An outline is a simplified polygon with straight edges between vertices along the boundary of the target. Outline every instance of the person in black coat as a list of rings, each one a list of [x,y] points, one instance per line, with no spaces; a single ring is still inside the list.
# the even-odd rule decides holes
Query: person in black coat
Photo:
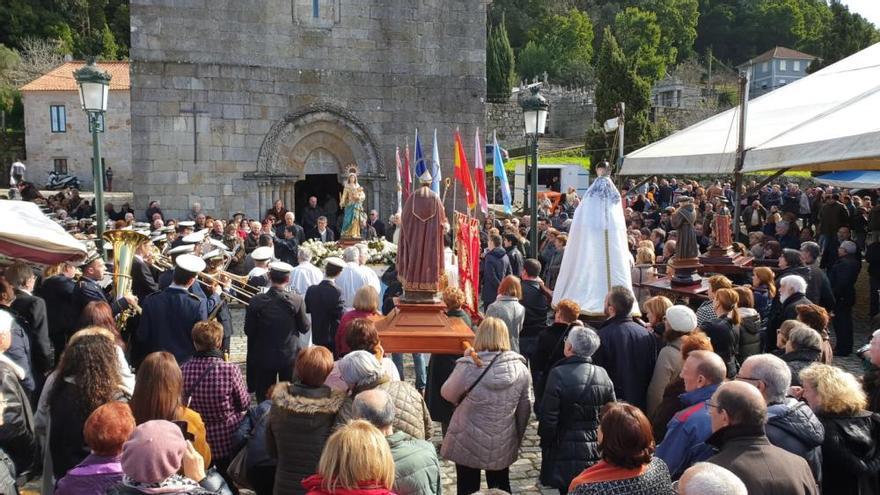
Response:
[[[277,238],[274,244],[274,252],[275,258],[293,266],[298,266],[298,251],[299,247],[296,237],[298,232],[295,225],[293,226],[285,226],[282,230],[282,236]]]
[[[323,346],[334,352],[335,346],[335,334],[343,312],[343,302],[341,292],[334,282],[345,266],[344,262],[337,258],[327,258],[325,268],[325,278],[319,283],[308,288],[304,297],[305,307],[311,318],[312,340],[313,345]]]
[[[836,335],[836,346],[834,354],[838,356],[847,356],[853,352],[853,324],[852,309],[856,299],[855,285],[861,269],[861,262],[855,257],[858,249],[855,243],[851,241],[843,241],[838,249],[839,260],[829,269],[828,277],[833,291],[836,296],[836,302],[834,310],[833,325]]]
[[[30,341],[31,359],[32,370],[37,381],[37,389],[41,387],[42,379],[53,367],[54,362],[50,339],[46,304],[43,299],[33,294],[36,277],[30,266],[24,263],[15,263],[6,269],[4,276],[14,289],[15,298],[10,307],[16,314]]]
[[[73,278],[76,272],[75,265],[63,262],[61,272],[45,279],[37,290],[37,295],[43,298],[47,308],[53,308],[48,312],[48,322],[49,336],[54,352],[55,363],[59,360],[67,339],[73,332],[75,328],[75,323],[80,313],[79,308],[74,305],[73,296],[76,284]]]
[[[741,317],[737,309],[739,298],[737,292],[732,289],[720,289],[714,292],[713,309],[717,317],[701,324],[699,329],[703,331],[711,340],[714,352],[720,356],[725,363],[727,370],[727,378],[732,379],[736,374],[738,367],[736,357],[739,353],[739,336]]]
[[[523,266],[524,259],[519,247],[519,239],[514,233],[505,233],[503,236],[503,246],[508,257],[511,269],[511,274],[520,278]]]
[[[566,494],[572,479],[584,470],[600,460],[598,440],[599,416],[603,405],[616,400],[613,385],[605,370],[593,364],[590,358],[600,345],[599,338],[591,328],[575,327],[569,331],[564,347],[564,358],[556,363],[551,370],[548,377],[542,403],[542,414],[538,428],[542,457],[540,480],[542,484],[557,488],[561,494]]]
[[[771,352],[776,350],[777,332],[783,321],[797,319],[797,305],[813,303],[805,296],[807,284],[805,279],[799,275],[788,275],[780,278],[776,297],[771,307],[770,314],[767,325],[765,341],[765,352]]]
[[[191,358],[196,353],[192,338],[192,329],[195,323],[207,319],[208,314],[206,301],[200,299],[189,291],[190,286],[196,282],[197,274],[204,270],[205,264],[201,258],[191,255],[182,255],[177,258],[171,286],[149,296],[143,301],[140,321],[135,335],[134,346],[139,357],[158,351],[166,351],[172,354],[181,365]]]
[[[270,263],[269,275],[271,286],[266,293],[258,294],[252,298],[246,311],[245,324],[245,332],[250,342],[247,363],[249,385],[253,385],[259,403],[265,400],[268,387],[279,381],[292,381],[293,366],[300,347],[299,340],[300,335],[307,333],[310,328],[303,297],[287,291],[292,267],[288,264],[281,262]]]
[[[616,397],[644,410],[646,409],[647,390],[652,377],[659,349],[658,342],[653,333],[634,321],[630,316],[635,300],[630,287],[613,286],[606,297],[606,313],[609,317],[598,330],[601,345],[594,359],[595,364],[604,367],[614,384]]]
[[[539,277],[541,266],[539,261],[533,258],[524,260],[522,274],[522,297],[519,302],[525,309],[525,314],[522,329],[519,336],[520,353],[529,361],[536,348],[538,337],[541,331],[547,327],[548,314],[550,309],[550,298],[551,294]]]
[[[24,389],[21,382],[25,376],[26,371],[13,362],[6,354],[12,343],[12,328],[15,323],[11,315],[4,312],[0,315],[0,394],[3,398],[3,424],[0,430],[0,446],[14,462],[18,476],[30,468],[36,456],[37,450],[37,441],[34,431],[34,422],[27,392]]]
[[[73,301],[79,315],[89,302],[96,301],[103,301],[109,304],[114,315],[118,315],[121,312],[127,309],[130,305],[137,304],[137,298],[133,295],[127,295],[118,299],[111,299],[103,290],[97,282],[104,278],[106,270],[106,266],[102,258],[95,256],[90,259],[81,267],[82,275],[74,291]]]
[[[13,291],[11,286],[0,276],[0,313],[7,313],[13,320],[11,331],[11,345],[3,354],[7,357],[14,363],[25,371],[25,375],[21,382],[27,394],[35,400],[38,398],[34,395],[35,389],[35,382],[31,368],[30,347],[30,342],[25,331],[17,321],[17,315],[8,305],[8,301],[12,300]]]
[[[502,238],[498,235],[492,235],[489,239],[489,250],[485,255],[482,265],[482,280],[483,284],[481,294],[481,298],[485,309],[497,298],[498,287],[503,278],[512,274],[510,262],[506,252],[502,246]]]
[[[149,295],[159,291],[159,287],[157,282],[153,275],[152,267],[144,260],[149,256],[149,251],[150,241],[146,240],[137,247],[132,263],[131,274],[131,291],[139,300],[143,300]]]
[[[308,204],[302,211],[302,226],[306,233],[310,233],[316,230],[318,220],[325,215],[324,211],[317,203],[317,198],[311,195],[308,199]]]
[[[546,383],[553,365],[564,358],[565,338],[572,327],[583,325],[578,319],[580,308],[576,302],[565,298],[557,304],[553,323],[540,332],[537,339],[537,344],[531,358],[530,365],[533,381],[535,396],[534,406],[536,415],[540,418],[541,410],[541,403]]]
[[[385,224],[381,220],[377,211],[372,209],[369,214],[367,225],[374,229],[377,237],[385,237],[386,233],[386,228]]]
[[[317,226],[309,232],[308,238],[320,240],[322,242],[331,242],[336,240],[335,233],[328,226],[328,221],[326,217],[322,216],[317,218]]]
[[[880,313],[880,232],[873,232],[869,234],[869,243],[865,251],[865,260],[868,264],[869,286],[869,317],[873,318]]]

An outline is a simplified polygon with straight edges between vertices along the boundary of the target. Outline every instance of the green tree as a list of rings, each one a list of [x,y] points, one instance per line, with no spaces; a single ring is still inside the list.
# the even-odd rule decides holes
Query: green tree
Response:
[[[694,54],[694,43],[697,36],[697,27],[700,14],[698,0],[650,0],[645,7],[655,14],[661,30],[661,52],[669,55],[667,62],[671,64],[683,61]]]
[[[487,44],[487,91],[490,101],[508,101],[512,88],[515,83],[515,58],[507,34],[504,15],[502,18],[500,24],[489,28]]]
[[[552,4],[546,0],[493,0],[489,6],[489,25],[498,25],[504,17],[510,43],[517,55],[525,46],[529,40],[528,33],[538,20],[550,14]]]
[[[827,28],[820,41],[820,54],[821,60],[815,60],[808,70],[814,71],[829,65],[880,41],[880,34],[874,26],[860,15],[850,12],[847,6],[843,5],[840,1],[834,0],[830,6],[832,16]]]
[[[596,65],[597,81],[595,93],[597,125],[587,132],[587,147],[591,152],[591,163],[599,163],[610,156],[608,149],[612,144],[612,136],[606,135],[599,126],[605,121],[616,116],[616,108],[619,101],[626,104],[625,123],[625,149],[629,151],[650,142],[654,136],[654,130],[648,118],[650,107],[650,83],[639,75],[626,56],[610,28],[606,27]]]
[[[632,68],[642,77],[652,82],[662,78],[665,72],[667,61],[675,58],[674,53],[661,53],[661,33],[656,14],[633,7],[629,7],[616,16],[614,28],[614,35],[619,43],[619,47]],[[670,46],[667,50],[673,50]]]
[[[527,79],[539,76],[545,71],[552,81],[567,85],[581,86],[591,77],[590,64],[592,57],[593,26],[588,15],[576,9],[572,9],[565,15],[548,15],[529,31],[529,42],[525,47],[519,57],[519,73],[522,78]]]

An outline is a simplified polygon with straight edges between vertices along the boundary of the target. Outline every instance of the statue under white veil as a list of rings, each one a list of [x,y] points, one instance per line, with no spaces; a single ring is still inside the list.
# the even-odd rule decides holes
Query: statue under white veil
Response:
[[[631,271],[633,260],[628,248],[625,222],[620,193],[608,177],[600,175],[588,189],[575,212],[557,281],[554,289],[552,303],[554,307],[563,299],[575,300],[580,306],[582,314],[597,316],[604,314],[606,296],[612,286],[632,288]],[[634,303],[633,313],[638,314],[638,306]]]

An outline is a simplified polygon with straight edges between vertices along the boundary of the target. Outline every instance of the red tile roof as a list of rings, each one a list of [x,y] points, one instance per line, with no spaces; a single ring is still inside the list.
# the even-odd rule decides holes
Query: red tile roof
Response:
[[[807,54],[793,49],[777,46],[739,65],[738,67],[748,66],[774,59],[792,59],[809,60],[811,61],[817,58],[816,56]]]
[[[83,61],[71,61],[64,63],[21,87],[20,91],[78,91],[77,85],[73,75],[74,71],[87,63]],[[111,75],[110,90],[130,90],[129,61],[103,61],[97,63],[98,67],[106,71]]]

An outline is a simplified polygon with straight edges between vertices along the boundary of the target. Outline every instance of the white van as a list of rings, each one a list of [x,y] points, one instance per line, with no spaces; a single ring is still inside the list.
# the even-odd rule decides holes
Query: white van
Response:
[[[589,171],[579,164],[564,164],[542,165],[539,160],[538,179],[537,189],[539,193],[551,190],[549,186],[552,182],[558,181],[559,185],[558,191],[563,193],[567,192],[569,187],[574,187],[581,198],[590,185]],[[526,176],[525,165],[520,162],[515,169],[513,199],[514,203],[523,204],[524,199],[528,193],[526,189]]]

